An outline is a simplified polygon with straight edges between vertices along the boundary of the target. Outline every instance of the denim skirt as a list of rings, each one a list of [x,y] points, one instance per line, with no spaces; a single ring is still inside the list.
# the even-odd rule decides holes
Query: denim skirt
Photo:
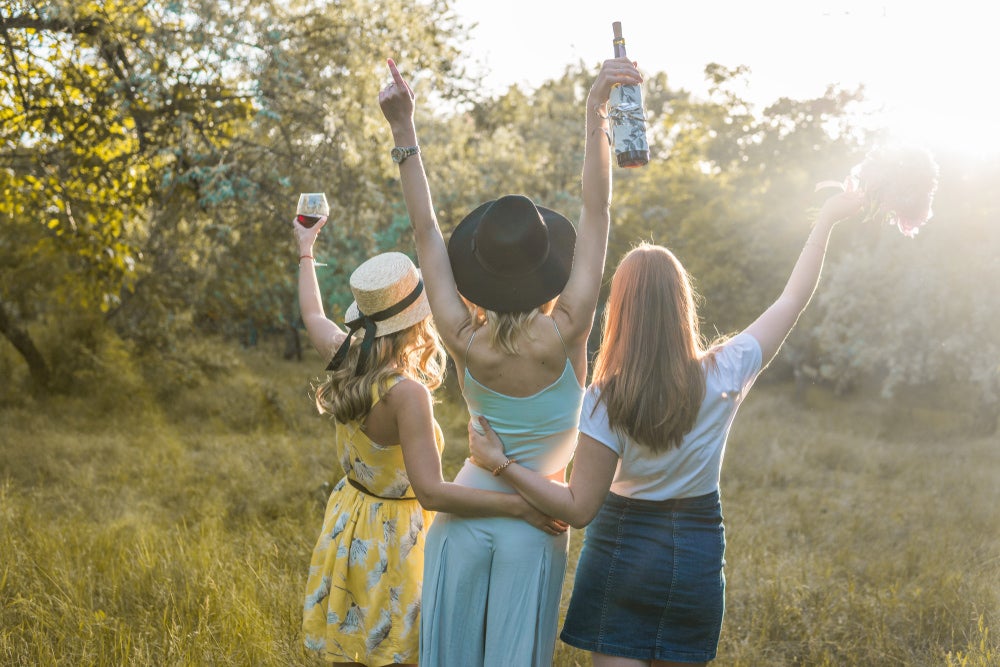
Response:
[[[564,643],[592,652],[635,659],[698,662],[715,659],[723,619],[725,583],[724,570],[725,535],[718,491],[699,497],[658,501],[632,499],[610,493],[586,532],[565,623],[560,637]]]

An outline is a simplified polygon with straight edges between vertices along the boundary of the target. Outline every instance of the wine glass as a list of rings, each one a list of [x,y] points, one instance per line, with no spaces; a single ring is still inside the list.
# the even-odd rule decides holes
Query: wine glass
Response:
[[[301,193],[299,197],[296,214],[298,223],[305,227],[309,228],[315,225],[321,217],[329,215],[329,205],[326,198],[325,193]]]

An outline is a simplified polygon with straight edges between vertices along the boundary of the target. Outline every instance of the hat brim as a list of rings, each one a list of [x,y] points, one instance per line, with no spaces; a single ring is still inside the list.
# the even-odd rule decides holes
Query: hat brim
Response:
[[[473,304],[495,312],[527,312],[546,303],[559,295],[565,287],[572,267],[577,231],[567,218],[555,211],[535,205],[547,225],[549,241],[549,252],[544,262],[534,270],[517,276],[499,275],[484,268],[475,257],[473,251],[473,239],[484,212],[494,201],[487,201],[468,214],[453,231],[448,243],[448,253],[457,288],[460,294]]]

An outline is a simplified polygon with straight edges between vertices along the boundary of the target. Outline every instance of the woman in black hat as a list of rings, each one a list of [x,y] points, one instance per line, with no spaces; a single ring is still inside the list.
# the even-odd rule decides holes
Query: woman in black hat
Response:
[[[613,85],[641,83],[641,74],[626,58],[605,61],[586,101],[586,151],[583,170],[583,206],[577,231],[565,217],[520,195],[506,195],[479,205],[457,226],[446,246],[435,216],[420,155],[413,119],[414,95],[390,59],[389,67],[394,81],[380,93],[379,102],[396,142],[392,157],[400,166],[401,182],[433,315],[445,346],[456,364],[459,382],[472,416],[485,416],[503,438],[512,460],[560,481],[574,450],[587,370],[586,342],[592,327],[604,265],[610,219],[611,172],[605,108]],[[553,537],[521,521],[503,518],[472,519],[440,514],[427,534],[419,662],[428,665],[487,665],[550,666],[558,623],[558,607],[566,561],[568,533]],[[514,492],[500,475],[508,461],[489,472],[467,462],[454,481],[485,490]]]

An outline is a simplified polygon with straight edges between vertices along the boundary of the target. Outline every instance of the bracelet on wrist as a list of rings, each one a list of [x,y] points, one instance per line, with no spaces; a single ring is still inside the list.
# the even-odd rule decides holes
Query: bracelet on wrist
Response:
[[[498,476],[511,464],[517,462],[513,459],[507,458],[504,463],[494,468],[491,472],[493,476]]]
[[[303,259],[307,259],[312,260],[314,267],[324,267],[329,266],[325,263],[316,261],[314,256],[310,255],[302,255],[299,257],[299,261],[300,265]]]

